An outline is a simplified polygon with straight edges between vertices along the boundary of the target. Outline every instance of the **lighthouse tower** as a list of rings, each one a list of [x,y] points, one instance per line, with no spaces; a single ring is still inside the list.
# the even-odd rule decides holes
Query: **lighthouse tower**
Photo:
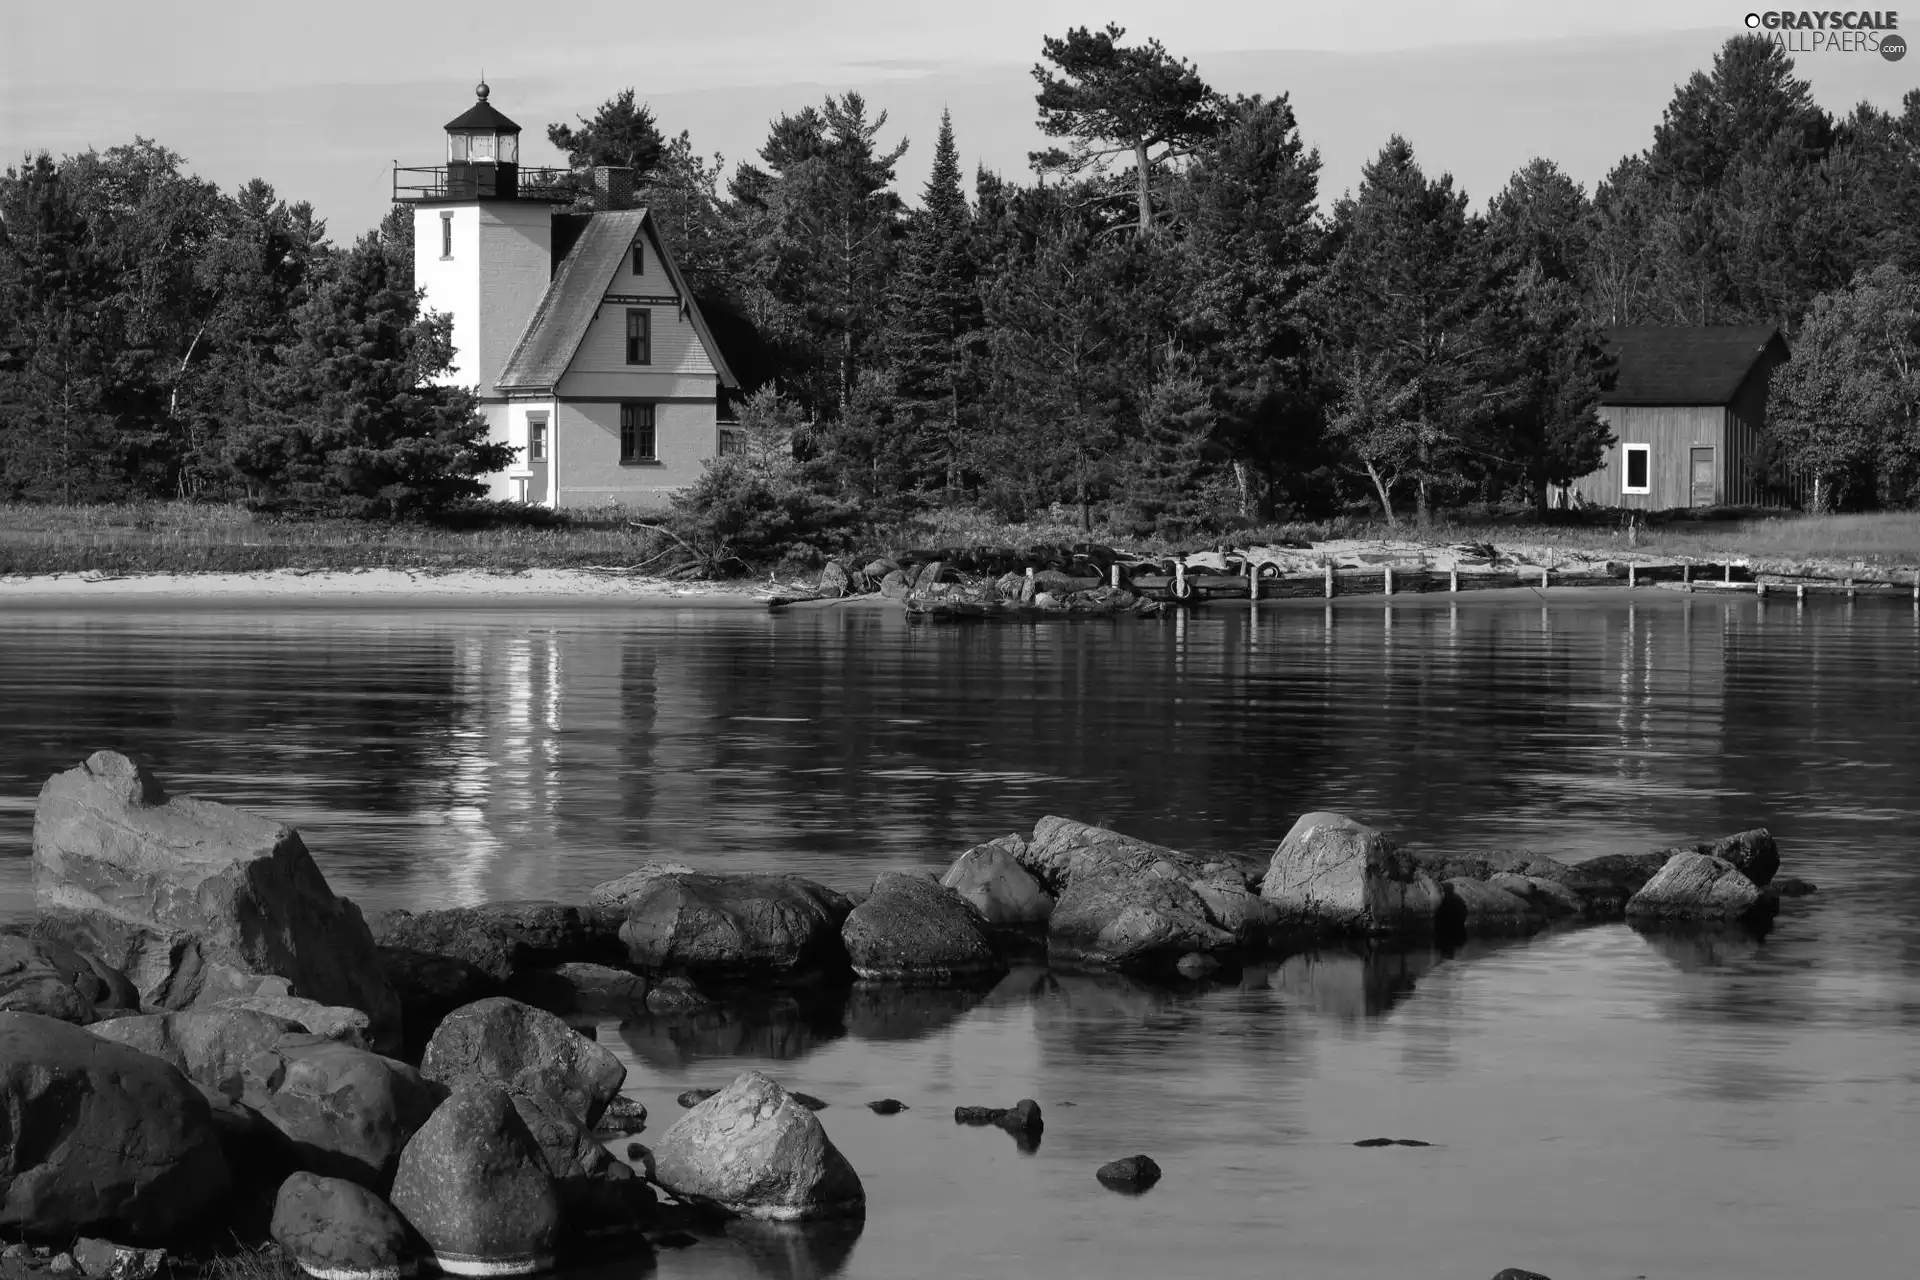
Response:
[[[645,209],[633,209],[631,171],[603,166],[587,174],[520,164],[520,127],[489,103],[489,86],[480,83],[473,106],[445,125],[445,164],[394,170],[394,200],[413,209],[415,280],[426,308],[451,315],[454,362],[441,382],[475,389],[493,440],[516,450],[515,462],[488,480],[490,497],[553,506],[659,508],[675,490],[693,482],[729,439],[719,408],[722,389],[737,387],[690,291]]]

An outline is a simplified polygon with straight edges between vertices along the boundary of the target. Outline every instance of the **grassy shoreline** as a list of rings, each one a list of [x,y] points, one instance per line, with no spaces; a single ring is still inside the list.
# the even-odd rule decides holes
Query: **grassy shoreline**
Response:
[[[152,503],[86,507],[0,504],[0,579],[42,578],[66,574],[124,576],[350,572],[386,569],[420,575],[471,573],[514,575],[543,570],[595,571],[630,577],[658,574],[680,557],[658,534],[607,521],[569,521],[544,527],[462,530],[332,519],[294,520],[260,517],[237,507]],[[1210,538],[1141,538],[1098,527],[1089,535],[1068,519],[1004,525],[976,512],[943,512],[875,537],[859,558],[902,547],[1007,549],[1068,546],[1089,540],[1148,555],[1283,542],[1376,542],[1412,559],[1465,543],[1586,559],[1808,562],[1857,569],[1898,570],[1920,567],[1920,513],[1742,518],[1661,523],[1635,528],[1452,518],[1423,527],[1356,520],[1252,528]]]

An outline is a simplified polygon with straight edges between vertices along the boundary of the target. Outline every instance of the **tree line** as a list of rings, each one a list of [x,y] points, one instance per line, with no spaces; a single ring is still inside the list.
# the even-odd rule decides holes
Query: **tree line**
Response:
[[[1052,145],[1032,156],[1032,180],[962,170],[953,120],[943,119],[917,207],[900,197],[895,170],[908,145],[858,93],[840,94],[775,119],[755,158],[732,169],[665,132],[631,89],[547,135],[576,166],[627,165],[750,394],[737,407],[749,443],[685,497],[683,512],[803,545],[810,529],[963,505],[1010,520],[1065,509],[1082,522],[1176,533],[1367,506],[1394,519],[1474,502],[1545,505],[1550,489],[1592,469],[1609,439],[1595,407],[1614,374],[1601,334],[1612,324],[1779,323],[1799,354],[1776,380],[1765,480],[1811,475],[1827,504],[1910,506],[1920,501],[1920,90],[1894,115],[1864,104],[1842,119],[1821,110],[1779,45],[1739,36],[1676,92],[1644,153],[1624,158],[1590,194],[1546,158],[1532,160],[1478,211],[1448,174],[1428,174],[1404,137],[1389,138],[1352,189],[1321,212],[1321,159],[1303,140],[1289,98],[1216,93],[1193,64],[1111,25],[1046,39],[1035,71],[1037,120]],[[337,249],[311,211],[255,181],[230,196],[185,173],[179,156],[143,139],[105,153],[32,160],[0,181],[0,495],[70,501],[143,495],[296,497],[389,514],[447,503],[501,463],[464,392],[423,386],[449,359],[445,321],[419,312],[404,218]]]

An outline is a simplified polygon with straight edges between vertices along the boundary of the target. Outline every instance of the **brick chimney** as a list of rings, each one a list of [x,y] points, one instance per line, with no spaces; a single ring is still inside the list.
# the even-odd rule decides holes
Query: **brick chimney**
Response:
[[[633,206],[633,172],[631,168],[611,166],[595,166],[592,171],[593,181],[593,206],[596,211],[622,210]]]

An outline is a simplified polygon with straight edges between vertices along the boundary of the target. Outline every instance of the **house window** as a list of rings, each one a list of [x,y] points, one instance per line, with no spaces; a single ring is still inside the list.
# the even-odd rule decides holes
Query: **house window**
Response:
[[[744,452],[742,437],[737,428],[722,425],[719,429],[717,452],[719,456],[728,456]]]
[[[1623,492],[1627,494],[1650,494],[1650,446],[1645,444],[1625,444],[1623,448]]]
[[[639,309],[629,309],[626,314],[626,363],[630,365],[646,365],[651,363],[650,338],[650,311]]]
[[[453,255],[453,213],[444,211],[441,215],[441,260],[450,260]]]
[[[528,414],[528,462],[544,462],[547,458],[547,417],[543,414]]]
[[[634,276],[639,277],[645,275],[644,262],[643,242],[637,241],[632,245],[631,256],[631,271]]]
[[[620,460],[624,463],[657,461],[655,421],[655,406],[651,404],[622,404],[620,418]]]

